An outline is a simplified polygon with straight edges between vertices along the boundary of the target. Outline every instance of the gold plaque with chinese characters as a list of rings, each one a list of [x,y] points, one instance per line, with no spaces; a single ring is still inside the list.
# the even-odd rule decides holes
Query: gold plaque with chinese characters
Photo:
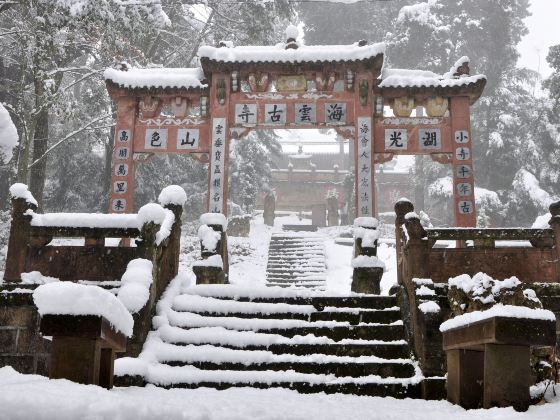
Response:
[[[286,92],[304,91],[306,90],[307,82],[305,76],[301,75],[296,76],[279,76],[277,80],[277,90],[280,92]]]

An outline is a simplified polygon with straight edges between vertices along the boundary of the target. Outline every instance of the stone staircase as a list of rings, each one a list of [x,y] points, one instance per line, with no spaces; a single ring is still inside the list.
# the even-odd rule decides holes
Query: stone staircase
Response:
[[[115,371],[117,385],[150,384],[167,388],[186,388],[209,387],[220,389],[249,386],[259,388],[282,387],[305,393],[319,392],[398,397],[419,397],[422,378],[418,366],[411,358],[395,297],[366,295],[347,297],[331,297],[305,289],[296,290],[272,287],[248,291],[232,285],[190,286],[172,300],[154,319],[156,330],[151,332],[138,359],[118,360]]]
[[[273,233],[270,241],[266,276],[267,286],[292,287],[305,287],[322,290],[326,287],[326,270],[325,259],[324,238],[317,234],[305,232],[284,232],[282,233]]]

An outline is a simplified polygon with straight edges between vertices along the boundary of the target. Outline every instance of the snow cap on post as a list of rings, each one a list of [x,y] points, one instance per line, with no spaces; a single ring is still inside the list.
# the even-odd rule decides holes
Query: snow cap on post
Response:
[[[162,189],[162,190],[158,197],[158,201],[162,206],[171,205],[183,206],[187,199],[187,195],[183,188],[177,185],[170,185]]]
[[[12,198],[19,199],[17,198],[25,199],[26,202],[35,206],[39,206],[37,202],[29,190],[27,185],[22,183],[14,183],[9,189],[10,194]]]
[[[354,219],[354,227],[362,227],[366,228],[375,229],[378,227],[379,223],[377,219],[373,217],[365,216],[361,216],[363,217],[358,217]]]
[[[227,228],[227,219],[224,214],[218,213],[205,213],[201,215],[199,220],[201,225],[218,225],[222,226],[223,231],[225,232]]]
[[[151,222],[158,225],[161,225],[165,219],[166,215],[165,209],[160,205],[156,203],[148,203],[140,208],[138,212],[138,227],[141,229],[143,225]]]
[[[84,285],[66,281],[45,284],[38,287],[33,294],[33,299],[40,315],[73,315],[77,316],[86,315],[93,315],[103,317],[108,320],[113,327],[128,337],[132,336],[134,322],[131,315],[121,301],[112,293],[97,286]]]
[[[198,232],[198,236],[202,243],[204,249],[209,252],[215,252],[217,246],[220,239],[221,235],[220,233],[214,230],[207,225],[204,224],[199,227]]]

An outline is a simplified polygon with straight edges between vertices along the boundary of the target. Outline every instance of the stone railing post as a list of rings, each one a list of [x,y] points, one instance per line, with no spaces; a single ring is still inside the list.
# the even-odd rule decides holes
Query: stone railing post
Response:
[[[170,257],[168,260],[168,264],[172,264],[169,271],[173,277],[177,276],[179,265],[180,243],[181,235],[181,220],[183,209],[183,205],[170,204],[166,204],[164,208],[171,211],[174,215],[174,222],[170,233],[169,238],[167,245],[167,251]]]
[[[377,248],[378,242],[377,233],[378,221],[372,217],[357,217],[354,222],[354,259],[352,260],[353,272],[351,291],[357,293],[380,294],[380,284],[384,271],[384,264],[377,259]]]
[[[336,196],[331,196],[326,199],[327,211],[327,218],[328,226],[339,226],[339,217],[338,200]]]
[[[214,249],[207,249],[204,244],[205,240],[203,239],[205,234],[201,237],[201,232],[199,229],[199,235],[201,247],[201,254],[203,261],[194,262],[192,269],[197,279],[197,284],[226,284],[229,270],[229,264],[227,240],[227,221],[224,215],[215,213],[206,213],[200,216],[201,229],[205,225],[220,235]],[[219,260],[214,256],[220,256]]]
[[[558,201],[553,203],[549,206],[549,210],[551,214],[551,218],[549,222],[551,228],[554,232],[554,248],[556,253],[556,257],[557,271],[559,277],[560,275],[560,201]],[[556,281],[560,281],[560,278],[559,279]]]
[[[177,185],[170,185],[162,189],[157,201],[167,210],[171,211],[174,216],[174,221],[167,241],[166,248],[164,252],[166,257],[164,262],[165,266],[165,284],[162,285],[164,289],[171,280],[178,274],[179,264],[181,229],[181,219],[184,205],[187,199],[187,196],[183,188]],[[164,290],[158,290],[158,299],[160,294]]]
[[[273,226],[275,217],[275,210],[276,198],[273,191],[269,190],[266,194],[264,200],[264,210],[263,214],[264,222],[267,226]]]
[[[395,218],[395,235],[396,247],[397,269],[397,276],[398,284],[403,284],[403,236],[402,227],[405,222],[405,215],[410,212],[414,212],[414,205],[407,199],[403,198],[396,202],[394,208],[396,217]]]
[[[10,189],[12,210],[11,214],[12,218],[8,243],[8,248],[4,278],[5,282],[21,282],[21,273],[25,271],[25,264],[29,246],[31,226],[31,216],[25,213],[29,210],[37,210],[37,205],[33,197],[24,184],[14,184]]]
[[[404,261],[403,280],[405,284],[412,281],[413,278],[430,278],[429,261],[429,246],[426,233],[420,222],[419,217],[413,212],[405,214],[405,225],[408,235],[408,240],[404,249]]]

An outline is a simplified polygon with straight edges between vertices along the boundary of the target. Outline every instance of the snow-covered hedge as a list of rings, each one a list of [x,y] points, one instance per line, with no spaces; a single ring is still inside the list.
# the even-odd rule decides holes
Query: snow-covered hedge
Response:
[[[541,308],[542,304],[532,289],[523,289],[522,284],[515,276],[502,281],[496,280],[484,273],[478,273],[472,277],[465,274],[449,279],[449,299],[452,311],[456,315],[461,315],[468,312],[479,311],[488,309],[496,304],[522,306],[533,308]]]

